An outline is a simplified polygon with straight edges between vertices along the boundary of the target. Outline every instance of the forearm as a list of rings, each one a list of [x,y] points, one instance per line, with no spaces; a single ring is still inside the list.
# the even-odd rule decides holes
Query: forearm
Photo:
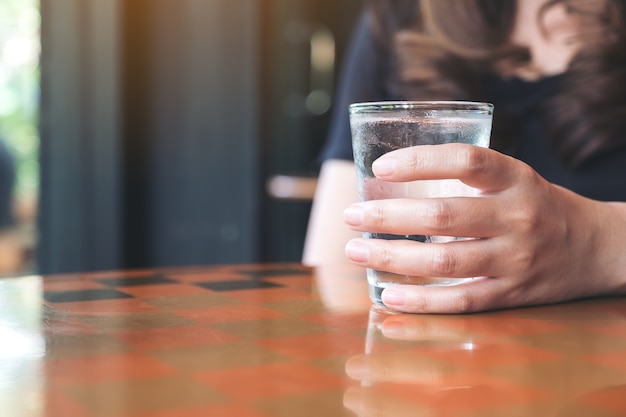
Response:
[[[361,235],[349,229],[343,220],[343,210],[358,200],[355,168],[352,162],[340,160],[329,160],[323,164],[319,177],[308,226],[303,257],[303,263],[312,266],[327,265],[336,263],[347,262],[345,255],[345,245],[352,238]]]

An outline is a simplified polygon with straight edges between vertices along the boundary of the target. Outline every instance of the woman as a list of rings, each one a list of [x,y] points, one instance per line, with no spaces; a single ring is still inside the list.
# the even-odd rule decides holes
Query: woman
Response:
[[[374,0],[358,26],[341,87],[330,137],[321,157],[323,162],[305,247],[304,262],[313,265],[331,262],[344,244],[347,257],[357,265],[404,274],[452,277],[475,276],[485,277],[461,286],[390,288],[383,292],[382,301],[390,308],[405,312],[468,312],[565,301],[590,296],[626,293],[626,180],[626,0],[454,0],[390,1]],[[409,181],[427,178],[457,177],[482,191],[478,199],[415,200],[411,201],[385,200],[356,204],[347,109],[350,102],[393,99],[489,101],[495,105],[491,150],[458,145],[408,148],[384,155],[375,164],[375,175],[390,181]],[[401,234],[442,234],[480,238],[445,245],[357,238],[362,231]],[[338,226],[344,208],[343,218],[352,231]]]

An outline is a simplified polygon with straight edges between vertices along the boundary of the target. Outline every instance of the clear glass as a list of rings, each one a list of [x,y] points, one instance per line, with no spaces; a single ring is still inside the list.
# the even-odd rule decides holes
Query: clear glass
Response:
[[[489,146],[494,106],[489,103],[454,101],[417,102],[405,101],[388,102],[357,103],[350,105],[350,119],[354,157],[357,173],[359,198],[363,201],[378,199],[475,196],[477,191],[456,179],[436,180],[424,180],[407,183],[394,183],[381,180],[373,176],[372,163],[382,155],[393,150],[413,146],[452,143],[463,143],[484,147]],[[457,285],[474,278],[460,278],[420,277],[393,274],[388,272],[368,269],[367,274],[370,287],[370,297],[374,303],[382,305],[380,297],[383,289],[391,285]],[[419,242],[442,243],[467,238],[455,236],[396,235],[371,233],[363,233],[366,238],[411,240]]]

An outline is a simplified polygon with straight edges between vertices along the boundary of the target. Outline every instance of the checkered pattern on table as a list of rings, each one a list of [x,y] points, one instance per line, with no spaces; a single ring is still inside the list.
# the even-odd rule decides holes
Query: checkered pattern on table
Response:
[[[101,273],[50,277],[45,280],[43,296],[47,307],[46,335],[48,346],[45,368],[50,388],[47,393],[51,407],[71,411],[78,416],[191,416],[195,415],[254,416],[287,415],[309,403],[310,414],[299,410],[298,415],[319,415],[311,405],[333,407],[340,405],[346,380],[342,364],[349,353],[362,349],[363,337],[367,324],[367,312],[341,314],[341,323],[334,325],[324,319],[325,310],[320,300],[312,296],[311,270],[301,265],[283,265],[214,267],[154,272],[144,271],[116,274]],[[310,350],[306,353],[288,348],[303,341]],[[332,415],[351,415],[346,410]],[[315,341],[325,348],[315,349]]]
[[[376,408],[380,415],[453,416],[626,416],[626,310],[623,299],[581,302],[563,305],[466,316],[387,316],[392,320],[402,318],[414,332],[410,341],[388,341],[383,348],[404,372],[404,379],[366,384],[346,376],[346,363],[365,353],[369,308],[332,309],[319,294],[312,270],[296,264],[270,265],[239,265],[110,273],[80,274],[46,277],[43,286],[45,310],[43,331],[47,346],[43,364],[47,416],[82,417],[165,417],[226,416],[230,417],[337,416],[371,415]],[[337,287],[347,277],[338,274]]]

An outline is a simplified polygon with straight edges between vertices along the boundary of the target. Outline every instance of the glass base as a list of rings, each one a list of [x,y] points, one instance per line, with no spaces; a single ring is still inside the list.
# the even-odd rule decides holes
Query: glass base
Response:
[[[367,269],[367,275],[369,290],[369,295],[372,302],[377,305],[384,306],[382,299],[382,293],[384,289],[392,286],[403,285],[432,286],[454,286],[463,284],[474,280],[476,278],[447,278],[427,277],[400,275],[378,270]]]

